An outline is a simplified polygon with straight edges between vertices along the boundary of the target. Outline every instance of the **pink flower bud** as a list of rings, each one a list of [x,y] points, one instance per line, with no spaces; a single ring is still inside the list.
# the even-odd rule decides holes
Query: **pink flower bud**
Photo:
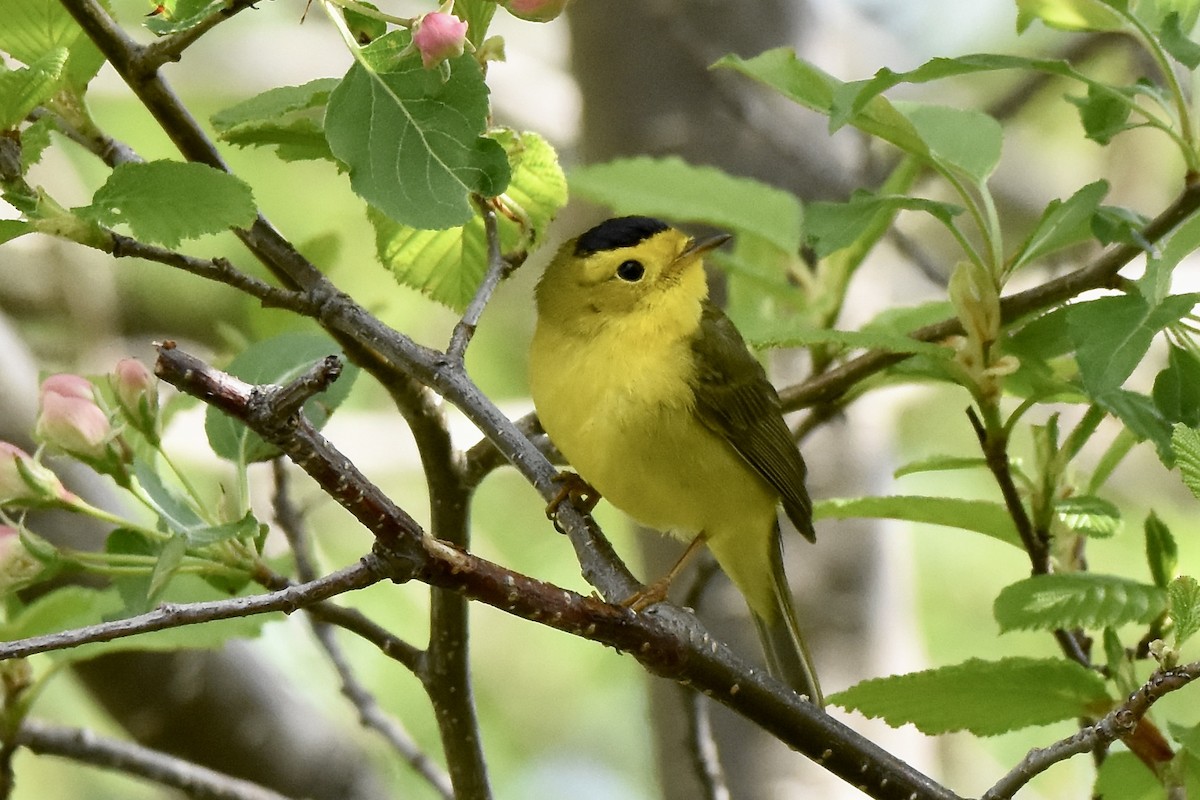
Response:
[[[44,571],[44,565],[25,546],[17,529],[7,526],[0,525],[0,596],[30,584]]]
[[[17,505],[68,499],[71,496],[53,472],[35,461],[31,456],[11,443],[0,441],[0,505],[9,504]]]
[[[566,7],[568,0],[502,0],[501,4],[510,13],[523,20],[537,22],[547,22],[554,19],[560,15]]]
[[[438,11],[425,14],[413,24],[413,44],[421,55],[423,66],[427,69],[434,68],[444,60],[462,55],[466,44],[467,23],[448,13]]]
[[[81,377],[67,374],[57,374],[44,379],[41,389],[41,409],[35,428],[35,435],[43,441],[76,456],[87,459],[99,459],[106,455],[112,430],[107,414],[96,404],[91,384]]]
[[[126,358],[118,362],[109,377],[110,383],[119,404],[135,428],[141,430],[152,429],[158,408],[157,380],[141,361],[131,358]]]

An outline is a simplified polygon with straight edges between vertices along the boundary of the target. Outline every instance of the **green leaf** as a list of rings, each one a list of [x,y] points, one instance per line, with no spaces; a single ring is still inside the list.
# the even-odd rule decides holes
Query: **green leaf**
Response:
[[[444,81],[440,70],[425,70],[417,57],[398,58],[411,39],[407,31],[393,31],[362,50],[365,61],[356,61],[330,96],[323,126],[333,154],[348,167],[353,190],[393,220],[417,228],[442,229],[464,224],[472,217],[471,193],[492,197],[503,192],[511,176],[502,146],[484,135],[489,115],[488,91],[479,64],[470,53],[447,61],[450,76]]]
[[[1091,220],[1109,189],[1107,181],[1099,180],[1081,188],[1065,200],[1055,199],[1049,203],[1028,237],[1011,261],[1010,269],[1014,270],[1049,254],[1091,239],[1093,235],[1091,228]]]
[[[1113,390],[1093,397],[1096,404],[1121,420],[1138,441],[1149,440],[1154,444],[1160,459],[1169,467],[1175,462],[1171,444],[1171,427],[1158,411],[1153,402],[1148,396],[1125,390]]]
[[[164,0],[165,13],[144,19],[145,28],[160,36],[181,32],[194,27],[214,13],[219,13],[227,7],[227,0]]]
[[[1128,294],[1106,297],[1070,306],[1068,329],[1076,348],[1077,359],[1085,387],[1094,395],[1101,395],[1120,386],[1144,357],[1154,337],[1165,327],[1176,322],[1194,307],[1200,295],[1174,295],[1151,307],[1141,295]]]
[[[166,485],[153,465],[142,459],[134,457],[133,472],[138,484],[166,527],[174,533],[182,534],[205,525],[203,520],[192,507],[171,488]]]
[[[1003,133],[998,121],[981,111],[897,101],[893,105],[909,119],[935,159],[964,173],[978,183],[983,183],[995,170],[1001,155]]]
[[[285,161],[308,159],[334,159],[323,129],[325,108],[330,95],[339,83],[337,79],[323,78],[302,85],[273,88],[213,115],[211,120],[219,138],[236,146],[275,146],[278,157]]]
[[[811,203],[806,207],[805,222],[805,243],[821,259],[836,251],[855,243],[864,232],[873,226],[880,215],[892,215],[901,210],[925,211],[950,229],[953,225],[953,217],[962,212],[962,207],[948,203],[920,198],[897,195],[876,195],[866,191],[856,191],[848,201],[843,203],[823,202]]]
[[[1176,10],[1165,16],[1160,33],[1160,42],[1165,50],[1177,61],[1185,66],[1190,70],[1195,70],[1200,64],[1200,44],[1189,38],[1181,26],[1180,15]]]
[[[832,344],[848,350],[861,349],[874,349],[898,353],[922,354],[935,358],[950,358],[954,355],[950,348],[928,342],[919,341],[906,336],[871,330],[849,331],[811,328],[798,330],[795,322],[786,321],[769,329],[761,329],[748,333],[752,346],[758,349],[790,348]]]
[[[1181,646],[1200,629],[1200,584],[1193,576],[1177,576],[1167,587],[1167,611],[1174,623],[1174,638],[1176,647]]]
[[[1011,519],[1003,506],[996,502],[945,497],[915,496],[883,496],[825,500],[814,503],[814,519],[886,518],[961,528],[981,533],[1019,547],[1019,538]]]
[[[75,210],[79,215],[103,225],[128,224],[136,238],[174,248],[183,240],[251,225],[257,212],[250,187],[234,176],[203,164],[162,160],[143,163],[128,163],[117,166],[103,186],[96,192],[90,205]]]
[[[35,229],[32,224],[21,220],[0,220],[0,244],[9,241],[27,233],[33,232]]]
[[[574,195],[608,206],[618,214],[644,214],[676,220],[702,222],[724,229],[749,233],[769,242],[785,253],[796,254],[800,249],[803,214],[800,202],[794,195],[752,179],[732,176],[714,167],[691,165],[677,157],[657,158],[642,156],[575,168],[569,174],[569,184]]]
[[[1175,539],[1167,526],[1152,511],[1147,517],[1144,524],[1145,544],[1147,560],[1154,584],[1162,588],[1166,588],[1174,576],[1178,563],[1178,547]]]
[[[978,457],[966,457],[943,455],[933,455],[921,459],[915,460],[896,469],[893,474],[893,478],[900,478],[908,475],[928,472],[947,471],[955,471],[963,469],[973,469],[987,466],[986,458]]]
[[[0,132],[14,128],[36,107],[54,95],[60,85],[69,52],[61,47],[49,51],[26,67],[0,72]]]
[[[895,728],[910,722],[928,736],[965,729],[979,736],[992,736],[1021,728],[1094,715],[1112,705],[1101,675],[1066,659],[1039,659],[1012,657],[996,661],[970,660],[957,665],[865,681],[827,698],[830,703],[884,721]]]
[[[1107,800],[1163,800],[1166,796],[1160,779],[1133,753],[1126,751],[1109,753],[1098,767],[1092,795]]]
[[[1192,427],[1200,426],[1200,359],[1190,351],[1171,344],[1168,355],[1168,366],[1155,377],[1152,394],[1156,406],[1167,422],[1180,423]]]
[[[218,525],[200,527],[189,530],[186,534],[186,538],[189,545],[195,547],[201,547],[232,539],[250,540],[260,533],[260,524],[251,511],[239,520]]]
[[[5,0],[3,7],[4,24],[0,26],[0,51],[6,52],[22,63],[32,65],[59,48],[65,48],[69,55],[64,75],[68,85],[80,91],[96,73],[104,62],[104,58],[62,4],[54,0]],[[6,92],[0,90],[0,96],[6,96]]]
[[[1179,467],[1183,481],[1193,495],[1200,499],[1200,430],[1177,423],[1171,429],[1170,447],[1175,457],[1175,462]]]
[[[94,624],[119,611],[122,605],[119,596],[113,590],[100,590],[78,586],[61,586],[33,600],[23,607],[5,623],[0,623],[0,640],[11,641]]]
[[[1193,215],[1171,232],[1167,240],[1159,242],[1157,247],[1147,248],[1148,254],[1145,274],[1136,280],[1139,290],[1149,303],[1159,303],[1169,295],[1173,273],[1183,259],[1200,249],[1200,215]],[[1139,217],[1138,222],[1145,223]]]
[[[1133,106],[1132,99],[1124,93],[1110,87],[1090,83],[1086,97],[1068,96],[1066,99],[1078,108],[1080,119],[1086,137],[1102,145],[1108,144],[1117,134],[1140,125],[1128,122]]]
[[[799,59],[790,48],[775,48],[748,60],[729,54],[714,64],[714,68],[730,68],[769,86],[800,105],[827,115],[832,115],[836,96],[846,94],[848,85],[816,67]],[[903,150],[926,159],[929,157],[929,149],[909,120],[884,98],[876,96],[861,104],[843,119],[831,119],[831,127],[835,128],[847,123],[871,135],[892,143]]]
[[[369,217],[375,229],[377,256],[402,284],[418,289],[437,301],[456,309],[463,309],[474,294],[487,269],[486,233],[482,218],[477,214],[464,226],[437,231],[421,230],[399,224],[375,210],[369,210]],[[505,149],[512,166],[512,179],[505,193],[506,201],[522,211],[528,227],[523,228],[502,214],[498,216],[502,253],[533,249],[542,241],[551,220],[567,200],[567,185],[553,148],[540,135],[502,130],[492,133]]]
[[[1138,247],[1148,253],[1155,253],[1157,248],[1146,239],[1141,231],[1151,222],[1148,218],[1124,207],[1110,206],[1100,206],[1091,223],[1093,232],[1099,242],[1104,245],[1115,243],[1129,244]],[[1158,299],[1166,296],[1167,292],[1164,292]]]
[[[339,354],[338,346],[322,334],[304,333],[286,333],[254,344],[238,355],[224,370],[251,384],[285,384],[302,374],[317,361],[332,354]],[[206,411],[205,430],[211,447],[218,456],[236,462],[248,463],[267,460],[278,455],[278,451],[240,423],[210,406]],[[330,388],[307,401],[303,409],[306,417],[313,426],[319,429],[348,394],[357,375],[357,369],[347,363],[340,377]]]
[[[994,604],[994,615],[1002,631],[1037,629],[1082,628],[1092,630],[1134,622],[1148,623],[1164,611],[1166,599],[1162,588],[1115,576],[1090,573],[1065,573],[1036,576],[1019,581],[1002,589]]]
[[[1099,0],[1017,0],[1018,13],[1017,24],[1018,33],[1024,32],[1033,21],[1039,20],[1049,27],[1070,31],[1112,32],[1124,30],[1127,22],[1107,4]]]
[[[1082,495],[1057,500],[1054,504],[1055,514],[1059,522],[1073,532],[1095,538],[1109,538],[1119,531],[1121,524],[1120,510],[1112,503],[1099,497]]]
[[[165,542],[160,552],[159,557],[151,574],[147,594],[149,600],[152,604],[173,578],[187,551],[188,543],[187,539],[180,535],[175,535]]]

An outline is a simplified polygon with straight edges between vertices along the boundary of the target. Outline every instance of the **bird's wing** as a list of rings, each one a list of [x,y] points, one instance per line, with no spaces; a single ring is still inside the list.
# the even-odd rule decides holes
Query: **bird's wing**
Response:
[[[762,367],[748,348],[734,325],[719,308],[706,301],[701,320],[701,328],[692,345],[697,367],[693,383],[698,418],[709,428],[724,438],[781,496],[785,512],[803,535],[811,540],[815,539],[811,502],[805,486],[806,467],[783,418],[780,399]]]

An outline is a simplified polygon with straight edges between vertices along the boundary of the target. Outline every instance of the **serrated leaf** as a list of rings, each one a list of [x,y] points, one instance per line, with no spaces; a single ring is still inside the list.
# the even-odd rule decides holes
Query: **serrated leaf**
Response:
[[[790,348],[832,344],[848,350],[861,349],[874,349],[898,353],[924,354],[933,358],[950,358],[954,355],[950,348],[928,342],[919,341],[906,336],[868,330],[850,331],[812,328],[798,330],[793,321],[774,326],[775,330],[764,329],[755,331],[749,335],[752,346],[758,349]]]
[[[330,96],[323,126],[333,154],[347,166],[354,191],[395,221],[415,228],[442,229],[465,224],[473,214],[469,195],[496,196],[505,190],[510,178],[508,163],[501,145],[484,135],[489,115],[488,91],[479,65],[471,53],[446,61],[450,76],[443,81],[441,70],[425,70],[415,54],[401,60],[399,56],[412,39],[407,31],[393,31],[362,50],[365,61],[356,61]]]
[[[1192,427],[1200,426],[1200,359],[1190,351],[1171,344],[1168,355],[1168,365],[1156,376],[1153,387],[1152,396],[1156,406],[1164,418],[1171,423],[1180,423]]]
[[[1108,181],[1098,180],[1081,188],[1065,200],[1056,199],[1049,203],[1028,237],[1012,261],[1010,269],[1014,270],[1049,254],[1093,238],[1091,220],[1109,189]]]
[[[250,187],[234,176],[204,164],[162,160],[142,163],[125,163],[116,167],[104,185],[96,192],[90,205],[74,210],[80,215],[104,225],[127,224],[136,238],[174,248],[183,240],[251,225],[256,217],[257,210]]]
[[[1175,458],[1175,462],[1178,466],[1184,483],[1196,498],[1200,499],[1200,430],[1176,423],[1172,428],[1170,446]]]
[[[805,223],[805,243],[821,259],[836,251],[852,244],[874,223],[880,214],[893,214],[900,210],[912,210],[926,212],[948,227],[953,227],[953,217],[962,212],[962,207],[953,204],[921,198],[895,195],[877,195],[864,191],[857,191],[846,203],[818,202],[806,206]]]
[[[993,611],[1002,632],[1033,629],[1046,630],[1081,628],[1092,630],[1118,626],[1130,622],[1148,623],[1164,611],[1166,599],[1162,588],[1114,576],[1089,573],[1067,573],[1036,576],[1019,581],[1002,589],[994,604]]]
[[[180,32],[193,28],[209,16],[227,7],[227,0],[163,0],[164,10],[162,14],[145,18],[144,23],[146,28],[157,35],[162,36]]]
[[[1154,337],[1165,327],[1176,322],[1196,305],[1200,295],[1191,294],[1169,296],[1157,305],[1151,305],[1139,294],[1124,294],[1071,305],[1068,317],[1068,329],[1073,342],[1084,385],[1091,394],[1098,396],[1119,388],[1146,354]]]
[[[32,110],[55,94],[62,79],[68,56],[68,49],[59,47],[51,50],[26,67],[0,72],[0,131],[15,128]]]
[[[1089,716],[1108,708],[1111,703],[1102,676],[1076,663],[1062,659],[1038,659],[1013,657],[996,661],[970,660],[961,664],[902,675],[867,680],[827,698],[829,703],[876,718],[881,718],[894,728],[910,722],[928,736],[965,729],[979,736],[991,736],[1026,727]]]
[[[1176,647],[1181,646],[1200,629],[1200,582],[1190,576],[1183,575],[1175,578],[1167,587],[1167,606],[1168,614],[1174,622],[1174,638]]]
[[[998,165],[1001,154],[1003,134],[999,121],[981,111],[943,106],[896,101],[893,106],[907,117],[928,147],[929,153],[937,160],[964,173],[978,183],[985,182]]]
[[[173,490],[164,483],[154,466],[142,459],[134,457],[133,472],[139,486],[158,514],[164,525],[173,532],[183,534],[190,530],[204,526],[204,522],[194,509]]]
[[[1019,537],[1008,513],[1001,504],[988,501],[944,497],[889,496],[822,500],[814,503],[814,519],[885,518],[960,528],[981,533],[1019,547]]]
[[[482,218],[477,214],[464,226],[435,231],[417,229],[399,224],[377,211],[369,208],[369,218],[375,228],[377,257],[402,284],[418,289],[437,301],[456,309],[463,309],[474,294],[486,270],[487,254],[486,232]],[[502,130],[492,134],[504,147],[512,166],[512,179],[505,193],[506,199],[523,212],[528,228],[523,228],[502,214],[498,219],[502,252],[531,249],[541,243],[550,222],[567,200],[567,185],[553,148],[540,135]]]
[[[915,460],[896,469],[893,474],[893,478],[899,478],[909,475],[928,472],[949,471],[987,467],[986,459],[979,457],[966,457],[943,455],[933,455],[924,458]]]
[[[1155,585],[1166,588],[1174,576],[1178,563],[1178,547],[1176,541],[1169,528],[1152,511],[1147,517],[1144,524],[1145,544],[1148,565]]]
[[[704,222],[726,230],[747,232],[771,243],[784,253],[797,254],[801,242],[802,210],[799,200],[792,194],[752,179],[733,176],[714,167],[692,165],[677,157],[657,158],[642,156],[575,168],[568,177],[572,194],[609,206],[618,214],[646,214],[675,220]]]
[[[1018,33],[1023,32],[1033,21],[1039,20],[1049,27],[1070,31],[1110,32],[1123,30],[1128,23],[1108,5],[1100,0],[1017,0],[1018,13],[1017,26]]]
[[[266,91],[213,115],[212,122],[220,139],[236,146],[275,146],[278,157],[285,161],[308,159],[334,159],[323,129],[323,119],[329,96],[340,81],[324,77],[299,86],[278,87]]]
[[[0,640],[11,641],[94,624],[119,611],[123,603],[113,590],[100,590],[78,586],[61,586],[31,601],[12,616],[8,622],[0,623]]]
[[[287,333],[255,343],[238,355],[224,370],[251,384],[284,384],[304,373],[317,361],[329,355],[339,353],[338,346],[322,334],[304,333]],[[278,455],[278,450],[265,442],[241,423],[210,406],[206,409],[205,430],[210,445],[218,456],[235,462],[246,463],[267,460]],[[338,379],[329,389],[306,401],[303,412],[313,426],[320,429],[348,394],[357,375],[357,369],[348,363]]]
[[[69,86],[78,91],[83,89],[104,62],[103,56],[61,3],[56,0],[5,0],[3,11],[4,24],[0,26],[0,51],[6,52],[24,64],[31,65],[55,49],[64,48],[68,50],[69,56],[63,76]]]
[[[1082,495],[1057,500],[1054,504],[1055,514],[1059,522],[1073,532],[1095,538],[1109,538],[1119,531],[1121,524],[1120,510],[1112,503],[1099,497]]]

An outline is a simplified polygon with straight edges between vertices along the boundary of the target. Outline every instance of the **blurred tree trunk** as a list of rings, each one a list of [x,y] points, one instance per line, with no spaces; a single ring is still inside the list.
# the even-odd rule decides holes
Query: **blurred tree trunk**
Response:
[[[608,0],[573,4],[570,13],[573,67],[583,95],[581,157],[587,164],[633,154],[677,155],[694,164],[711,164],[791,190],[805,199],[844,198],[858,181],[854,161],[837,152],[827,133],[827,121],[773,96],[731,72],[706,68],[729,51],[747,57],[784,44],[804,51],[803,34],[816,37],[808,4],[791,0],[750,0],[736,4],[697,0]],[[881,605],[875,593],[885,586],[878,540],[862,526],[844,523],[818,525],[818,545],[810,546],[797,536],[787,536],[788,571],[798,596],[798,610],[827,692],[845,687],[873,669],[875,642],[873,611]],[[843,785],[746,722],[713,703],[714,734],[732,797],[746,800],[799,796],[802,788],[829,798]],[[683,696],[677,687],[656,678],[650,681],[663,796],[669,800],[704,797],[688,752]],[[810,470],[810,489],[816,498],[864,490],[875,463],[852,442],[853,426],[837,425],[823,430],[803,448]],[[752,658],[761,659],[752,623],[737,592],[722,577],[699,610],[708,627]],[[664,536],[644,536],[647,581],[660,577],[677,556],[676,544]]]

